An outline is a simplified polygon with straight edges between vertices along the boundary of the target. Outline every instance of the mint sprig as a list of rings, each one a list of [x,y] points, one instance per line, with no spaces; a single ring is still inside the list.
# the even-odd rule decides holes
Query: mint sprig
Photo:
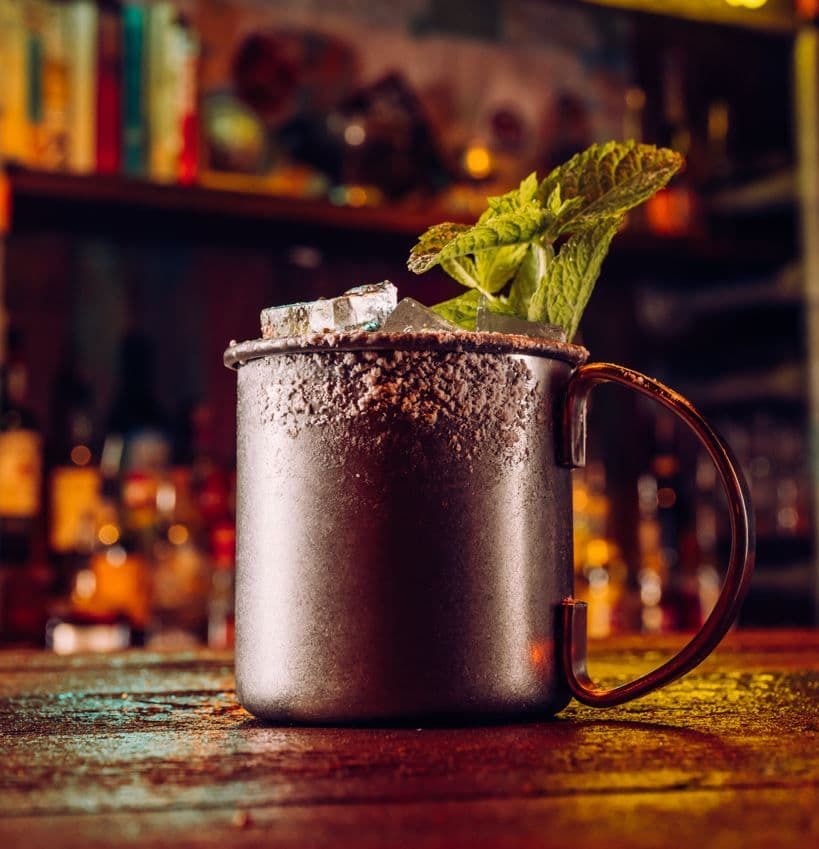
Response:
[[[514,191],[487,199],[487,208],[473,227],[448,222],[428,228],[411,251],[407,267],[419,274],[437,265],[471,291],[433,307],[436,312],[461,327],[474,331],[478,304],[485,298],[489,309],[531,321],[552,323],[565,329],[569,340],[574,336],[612,240],[628,212],[665,186],[683,164],[683,158],[672,150],[631,142],[594,145],[552,171],[541,183],[533,172]]]

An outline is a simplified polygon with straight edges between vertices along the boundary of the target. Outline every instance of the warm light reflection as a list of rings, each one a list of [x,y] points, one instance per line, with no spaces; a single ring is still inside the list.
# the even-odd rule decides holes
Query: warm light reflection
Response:
[[[464,156],[464,167],[468,174],[473,178],[480,179],[489,175],[492,165],[491,155],[488,149],[482,145],[471,145],[466,150]]]
[[[351,123],[344,129],[344,138],[346,143],[352,146],[359,146],[366,140],[366,131],[362,125],[355,123]]]
[[[85,466],[91,461],[91,451],[86,445],[76,445],[71,449],[70,458],[73,463],[78,466]]]
[[[118,567],[123,565],[127,559],[127,554],[124,548],[120,546],[114,546],[105,553],[105,558],[110,565]]]
[[[668,509],[674,506],[677,500],[676,492],[670,487],[660,487],[657,492],[657,503],[660,508]]]
[[[84,599],[90,599],[95,593],[97,584],[96,577],[93,571],[89,569],[82,569],[76,573],[75,580],[74,593],[77,598]]]
[[[545,665],[548,658],[548,644],[542,641],[535,641],[530,646],[530,659],[533,666],[538,667],[542,667]]]
[[[368,201],[368,195],[366,189],[360,186],[352,185],[347,188],[346,199],[348,205],[355,207],[360,207],[365,205]]]
[[[755,9],[761,8],[766,4],[767,0],[724,0],[728,5],[736,8]]]
[[[182,545],[188,541],[189,537],[188,529],[183,524],[173,524],[168,528],[167,537],[170,542],[175,545]]]
[[[115,544],[119,540],[120,534],[118,527],[108,522],[100,527],[97,534],[100,543],[107,546]]]
[[[589,567],[596,567],[605,565],[610,560],[610,549],[608,541],[602,538],[593,538],[588,541],[586,548],[586,560]]]

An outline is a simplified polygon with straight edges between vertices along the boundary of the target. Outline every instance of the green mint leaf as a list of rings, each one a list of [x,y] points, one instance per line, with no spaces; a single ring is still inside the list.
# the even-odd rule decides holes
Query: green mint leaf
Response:
[[[611,241],[622,222],[623,218],[607,218],[571,236],[548,267],[545,277],[541,280],[530,302],[527,317],[529,321],[545,322],[557,325],[566,330],[568,340],[572,339],[578,328],[581,317],[599,275],[602,263],[608,251]]]
[[[539,183],[536,172],[532,172],[520,184],[518,188],[500,196],[488,197],[487,202],[488,207],[480,217],[477,223],[483,223],[497,215],[515,211],[530,204],[535,198],[539,189]]]
[[[479,288],[485,292],[493,294],[499,292],[515,275],[526,253],[528,244],[503,247],[493,250],[485,250],[475,253],[475,265],[479,282]]]
[[[437,263],[438,254],[458,235],[470,229],[468,225],[445,222],[431,227],[421,236],[416,244],[412,249],[407,264],[409,269],[415,273],[419,274],[429,269]]]
[[[683,158],[674,151],[629,141],[624,143],[614,142],[591,146],[551,172],[540,185],[538,197],[551,211],[555,191],[559,190],[558,200],[566,201],[581,200],[581,204],[576,204],[560,213],[560,232],[571,232],[593,224],[602,217],[617,217],[646,200],[664,186],[682,166]]]
[[[541,234],[550,219],[550,215],[536,203],[532,203],[518,210],[497,215],[482,224],[478,224],[455,236],[437,255],[437,261],[449,260],[469,255],[474,255],[481,251],[528,243]]]
[[[474,288],[460,295],[430,308],[443,318],[466,330],[475,331],[477,310],[482,297],[481,293]]]
[[[555,169],[539,184],[535,173],[526,177],[515,190],[487,199],[487,208],[473,227],[448,222],[428,229],[413,248],[408,261],[408,268],[418,274],[438,264],[470,292],[434,307],[438,312],[466,329],[474,329],[478,301],[485,296],[485,310],[513,314],[524,320],[564,327],[570,340],[575,333],[610,244],[626,212],[660,190],[682,166],[683,158],[673,151],[629,141],[594,145]],[[552,245],[568,235],[557,256]]]
[[[442,260],[441,265],[445,272],[463,286],[470,288],[479,288],[480,282],[474,260],[467,255],[458,259]]]
[[[558,184],[552,191],[547,200],[546,207],[554,219],[544,235],[544,240],[550,243],[555,241],[564,229],[566,222],[571,220],[581,210],[585,203],[584,198],[578,197],[563,199],[561,195],[561,188]]]
[[[554,257],[554,252],[551,245],[544,245],[537,241],[533,241],[527,246],[526,253],[516,273],[509,292],[509,303],[519,317],[527,317],[529,304],[538,286],[539,282],[545,278],[548,265]]]
[[[514,308],[506,296],[500,296],[490,299],[483,295],[478,304],[478,313],[482,310],[495,314],[510,316],[516,316],[517,314]]]

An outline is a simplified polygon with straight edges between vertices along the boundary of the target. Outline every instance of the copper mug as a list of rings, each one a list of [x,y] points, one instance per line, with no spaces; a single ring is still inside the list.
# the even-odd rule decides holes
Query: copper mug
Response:
[[[238,377],[236,684],[241,705],[260,718],[281,722],[469,722],[554,715],[574,697],[589,705],[611,706],[645,694],[685,674],[710,653],[732,624],[748,586],[753,564],[754,537],[747,485],[728,447],[687,400],[654,380],[618,365],[586,362],[585,349],[561,342],[490,333],[386,334],[378,332],[295,339],[259,340],[230,345],[224,357]],[[653,672],[610,690],[594,685],[586,672],[586,605],[573,599],[571,469],[584,464],[587,397],[593,385],[613,381],[655,399],[690,425],[714,461],[728,498],[733,540],[724,585],[714,611],[682,651]]]

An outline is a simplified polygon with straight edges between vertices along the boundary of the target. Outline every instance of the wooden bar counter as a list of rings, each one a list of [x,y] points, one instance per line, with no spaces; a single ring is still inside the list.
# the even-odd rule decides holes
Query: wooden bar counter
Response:
[[[819,631],[738,632],[729,637],[714,656],[677,684],[637,702],[603,712],[574,703],[553,721],[467,728],[337,728],[273,727],[256,721],[236,704],[230,655],[205,652],[167,655],[145,652],[64,658],[37,652],[0,652],[0,845],[4,847],[214,846],[355,847],[630,847],[807,847],[819,845]],[[680,639],[622,638],[594,646],[593,673],[608,683],[624,680],[659,663]]]

